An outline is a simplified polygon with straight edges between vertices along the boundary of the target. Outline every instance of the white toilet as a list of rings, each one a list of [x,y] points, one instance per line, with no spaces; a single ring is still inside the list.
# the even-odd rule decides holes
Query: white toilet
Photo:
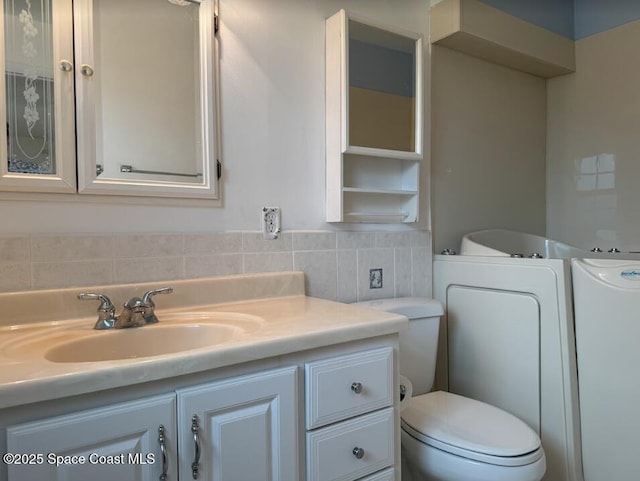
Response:
[[[438,301],[424,298],[401,298],[370,301],[358,304],[371,308],[405,315],[410,320],[410,327],[400,335],[400,359],[401,383],[407,388],[406,395],[401,402],[402,481],[541,481],[546,469],[545,455],[538,435],[520,419],[491,405],[443,391],[430,392],[433,384],[440,317],[443,313],[442,305]]]

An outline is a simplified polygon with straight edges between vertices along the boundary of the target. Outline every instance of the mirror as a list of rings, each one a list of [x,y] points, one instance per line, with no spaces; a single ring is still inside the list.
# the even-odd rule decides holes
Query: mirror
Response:
[[[349,146],[408,152],[418,152],[418,130],[417,87],[420,81],[417,77],[418,48],[416,39],[349,19],[348,26],[349,35],[348,58],[348,108]]]
[[[62,156],[59,147],[68,144],[74,147],[74,172],[77,160],[77,193],[93,194],[218,198],[216,79],[217,44],[214,39],[217,0],[42,0],[6,0],[4,4],[5,46],[5,114],[7,121],[7,164],[1,170],[0,189],[15,175],[29,181],[30,186],[49,177],[60,177]],[[70,103],[75,106],[75,128],[64,129],[64,112],[54,111],[57,105]],[[73,51],[64,56],[65,44],[73,45]]]

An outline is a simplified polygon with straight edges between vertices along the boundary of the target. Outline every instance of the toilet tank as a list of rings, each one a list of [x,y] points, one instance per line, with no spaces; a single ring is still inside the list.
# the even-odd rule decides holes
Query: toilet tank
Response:
[[[434,380],[440,319],[443,314],[443,306],[439,301],[428,298],[406,297],[408,298],[382,299],[361,302],[357,304],[365,307],[405,315],[409,320],[409,329],[400,333],[400,352],[399,361],[400,373],[410,379],[413,385],[413,395],[419,395],[431,391]]]

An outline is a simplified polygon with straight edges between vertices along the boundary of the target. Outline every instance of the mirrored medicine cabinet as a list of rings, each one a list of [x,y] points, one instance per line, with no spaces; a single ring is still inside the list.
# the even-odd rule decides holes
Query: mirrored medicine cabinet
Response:
[[[327,222],[409,223],[418,221],[419,166],[422,155],[423,123],[423,108],[422,37],[417,34],[377,24],[341,10],[326,20],[326,114]]]
[[[217,88],[217,42],[215,36],[218,4],[216,0],[1,0],[0,36],[4,41],[0,62],[5,75],[0,77],[0,117],[6,118],[6,129],[0,130],[0,190],[23,192],[60,192],[90,194],[218,199],[219,195]]]

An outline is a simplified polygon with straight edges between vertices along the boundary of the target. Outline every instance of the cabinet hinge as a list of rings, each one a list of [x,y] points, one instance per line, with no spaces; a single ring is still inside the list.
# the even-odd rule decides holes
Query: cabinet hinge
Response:
[[[222,173],[222,166],[220,161],[218,159],[217,161],[217,178],[218,180],[221,179]]]
[[[219,27],[219,18],[218,14],[215,14],[214,17],[214,35],[218,33]]]

